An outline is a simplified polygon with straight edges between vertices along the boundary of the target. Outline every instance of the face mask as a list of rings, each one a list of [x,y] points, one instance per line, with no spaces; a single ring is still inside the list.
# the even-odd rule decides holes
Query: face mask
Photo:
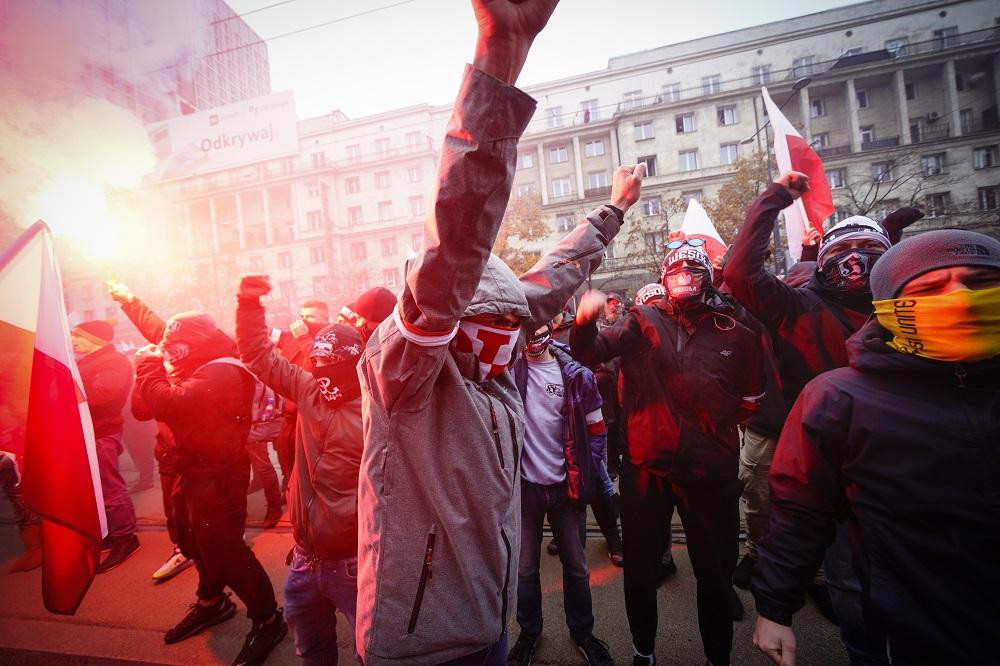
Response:
[[[520,330],[495,327],[461,319],[456,340],[459,351],[475,355],[479,363],[479,381],[488,381],[498,376],[510,365]]]
[[[663,277],[664,286],[670,299],[681,301],[699,297],[707,285],[708,276],[707,271],[687,268],[669,270]]]
[[[528,357],[537,358],[543,355],[547,349],[551,340],[551,327],[548,327],[544,333],[534,336],[527,341],[525,347],[525,353]]]
[[[186,343],[180,342],[165,343],[161,346],[163,359],[165,363],[169,363],[175,365],[189,355],[190,349]]]
[[[316,378],[320,393],[328,406],[334,406],[354,399],[360,396],[361,390],[355,361],[351,359],[340,363],[313,368],[312,374]]]
[[[976,290],[961,289],[944,295],[908,297],[873,302],[879,323],[895,337],[887,344],[898,351],[940,361],[973,362],[987,359],[1000,355],[1000,288]]]
[[[853,249],[825,261],[821,271],[827,283],[832,287],[839,290],[851,292],[866,292],[869,288],[869,277],[871,269],[876,260],[883,254],[883,250],[861,249]]]

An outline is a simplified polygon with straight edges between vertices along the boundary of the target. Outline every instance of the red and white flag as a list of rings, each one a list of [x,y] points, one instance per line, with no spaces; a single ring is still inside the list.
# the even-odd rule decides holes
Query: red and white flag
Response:
[[[100,555],[100,543],[106,529],[93,426],[70,341],[70,332],[51,232],[41,220],[28,229],[0,257],[0,370],[4,378],[0,392],[0,448],[23,456],[22,487],[25,504],[42,518],[42,587],[44,604],[51,613],[74,614],[93,580]]]
[[[802,242],[809,224],[822,233],[823,223],[835,210],[825,170],[819,156],[780,111],[769,95],[766,87],[762,87],[762,95],[773,132],[773,147],[779,170],[782,174],[792,170],[801,172],[809,176],[810,190],[792,205],[783,211],[789,253],[797,262],[800,258]]]
[[[705,210],[697,199],[691,198],[688,203],[688,207],[680,229],[684,237],[698,237],[705,241],[705,249],[716,270],[721,266],[721,262],[727,250],[727,246],[718,232],[716,227]]]

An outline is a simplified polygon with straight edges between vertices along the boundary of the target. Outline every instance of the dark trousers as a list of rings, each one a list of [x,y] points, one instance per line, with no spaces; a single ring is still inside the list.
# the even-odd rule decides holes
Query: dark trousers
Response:
[[[267,442],[247,442],[246,448],[251,464],[255,480],[259,482],[263,488],[268,507],[281,507],[281,486],[269,455]]]
[[[588,569],[580,529],[585,520],[585,510],[573,507],[567,497],[566,484],[540,485],[521,479],[521,544],[518,573],[517,618],[522,634],[536,638],[542,633],[542,616],[540,574],[540,559],[543,523],[546,515],[559,546],[559,556],[562,564],[564,605],[567,625],[574,641],[581,644],[592,636],[594,622]]]
[[[124,449],[123,445],[122,432],[114,433],[96,439],[96,451],[109,537],[124,537],[134,534],[136,530],[136,516],[132,500],[119,468],[119,458]]]
[[[733,480],[714,484],[676,484],[668,477],[653,475],[648,470],[626,463],[623,467],[621,483],[624,563],[624,589],[627,615],[635,649],[644,654],[653,654],[658,621],[657,612],[658,568],[666,545],[664,525],[669,524],[675,505],[684,525],[690,558],[696,579],[699,628],[706,657],[717,666],[729,665],[733,633],[732,625],[731,578],[737,560],[739,523],[738,502],[741,488],[733,465]]]
[[[619,514],[616,502],[618,497],[605,495],[603,492],[595,491],[590,502],[590,506],[593,512],[596,521],[609,547],[620,544],[621,538],[618,522]],[[584,542],[586,533],[584,524]]]
[[[165,469],[161,462],[160,471],[160,478],[161,494],[168,533],[173,544],[179,543],[176,521],[173,503],[173,497],[176,484],[178,477],[172,468]]]
[[[468,655],[441,663],[437,666],[506,666],[507,662],[507,631],[505,629],[496,643],[484,649]]]
[[[246,490],[249,480],[249,465],[236,472],[223,476],[198,477],[182,474],[176,483],[173,500],[179,545],[185,556],[194,559],[199,575],[197,593],[198,599],[212,599],[222,594],[226,586],[230,587],[247,607],[249,617],[254,621],[263,621],[270,617],[277,607],[272,585],[265,571],[243,539],[246,516]]]
[[[13,456],[0,452],[0,484],[14,509],[17,526],[22,529],[40,523],[40,518],[29,509],[24,503],[20,483],[20,477]]]

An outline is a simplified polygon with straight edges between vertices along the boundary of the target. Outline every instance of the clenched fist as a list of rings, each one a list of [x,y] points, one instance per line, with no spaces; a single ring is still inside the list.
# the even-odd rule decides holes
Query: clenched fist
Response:
[[[269,276],[265,275],[246,275],[241,278],[239,289],[239,296],[243,298],[258,298],[267,295],[271,290],[271,285]]]

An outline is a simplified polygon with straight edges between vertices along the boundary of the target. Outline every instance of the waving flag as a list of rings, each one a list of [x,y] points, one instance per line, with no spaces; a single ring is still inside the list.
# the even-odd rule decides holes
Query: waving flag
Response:
[[[825,170],[819,156],[780,111],[769,95],[766,87],[762,87],[762,94],[773,131],[774,151],[780,173],[799,171],[809,176],[810,191],[784,211],[784,215],[789,253],[797,262],[800,258],[802,241],[808,224],[823,232],[823,223],[835,210]]]
[[[697,199],[691,198],[688,203],[688,207],[680,230],[684,237],[697,237],[705,240],[705,249],[713,265],[717,269],[721,266],[721,262],[726,252],[727,247],[707,213]]]
[[[25,504],[42,518],[42,583],[44,604],[51,613],[74,614],[93,580],[100,553],[100,541],[106,529],[92,421],[73,354],[59,271],[48,226],[39,221],[21,235],[0,257],[0,370],[5,378],[0,389],[0,448],[23,455],[22,487]]]

